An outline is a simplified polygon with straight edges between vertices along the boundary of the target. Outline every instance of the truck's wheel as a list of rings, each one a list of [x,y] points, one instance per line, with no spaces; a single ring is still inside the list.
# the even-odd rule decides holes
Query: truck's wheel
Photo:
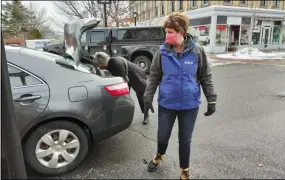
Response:
[[[134,59],[133,63],[134,63],[138,66],[142,68],[147,75],[149,72],[150,67],[151,63],[151,61],[148,57],[144,56],[138,56]]]
[[[62,121],[53,121],[42,125],[32,132],[28,138],[24,146],[24,153],[25,159],[31,168],[42,174],[47,175],[59,175],[72,170],[78,166],[83,160],[88,150],[88,137],[84,130],[79,126],[73,123],[66,121]]]

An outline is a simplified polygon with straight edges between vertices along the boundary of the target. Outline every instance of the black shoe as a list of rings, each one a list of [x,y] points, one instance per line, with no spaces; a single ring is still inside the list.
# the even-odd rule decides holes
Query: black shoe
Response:
[[[145,125],[149,123],[149,117],[146,117],[143,121],[144,126]]]
[[[157,169],[157,167],[161,161],[165,158],[165,155],[161,155],[157,154],[155,158],[152,159],[148,165],[148,171],[152,172],[153,171]]]

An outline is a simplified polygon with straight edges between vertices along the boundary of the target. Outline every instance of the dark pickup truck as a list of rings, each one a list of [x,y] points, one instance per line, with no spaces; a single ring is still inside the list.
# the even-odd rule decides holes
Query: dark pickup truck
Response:
[[[165,41],[165,32],[162,26],[154,26],[152,27],[124,27],[100,28],[96,28],[90,29],[84,32],[81,37],[81,46],[85,53],[92,55],[96,52],[101,51],[105,52],[112,56],[122,56],[141,67],[147,73],[149,72],[149,68],[153,57],[159,48]],[[59,55],[58,50],[64,50],[64,45],[63,44],[59,45],[52,45],[44,47],[43,50],[49,52],[54,53]]]

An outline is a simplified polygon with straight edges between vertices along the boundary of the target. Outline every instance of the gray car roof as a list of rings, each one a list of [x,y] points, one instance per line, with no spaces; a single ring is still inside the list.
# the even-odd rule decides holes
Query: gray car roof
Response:
[[[72,70],[62,67],[54,62],[57,59],[64,59],[61,56],[50,53],[37,50],[19,47],[11,47],[5,46],[7,57],[8,62],[10,62],[38,76],[42,79],[46,81],[51,81],[55,79],[64,80],[68,79],[71,81],[77,81],[81,78],[83,79],[88,78],[89,80],[91,75],[84,65],[80,64],[77,68],[81,71],[85,71],[87,73],[83,73],[75,70]],[[72,60],[66,60],[68,61],[75,64]]]

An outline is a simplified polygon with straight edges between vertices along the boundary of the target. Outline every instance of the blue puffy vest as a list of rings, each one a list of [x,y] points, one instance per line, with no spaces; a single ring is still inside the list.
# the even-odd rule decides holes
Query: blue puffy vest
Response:
[[[159,105],[165,108],[175,110],[188,110],[196,108],[201,104],[200,97],[201,97],[200,86],[197,80],[198,56],[191,51],[191,49],[187,49],[180,53],[179,58],[168,50],[164,46],[160,49],[161,59],[162,73],[163,73],[161,82],[159,88],[159,94],[158,101]]]

